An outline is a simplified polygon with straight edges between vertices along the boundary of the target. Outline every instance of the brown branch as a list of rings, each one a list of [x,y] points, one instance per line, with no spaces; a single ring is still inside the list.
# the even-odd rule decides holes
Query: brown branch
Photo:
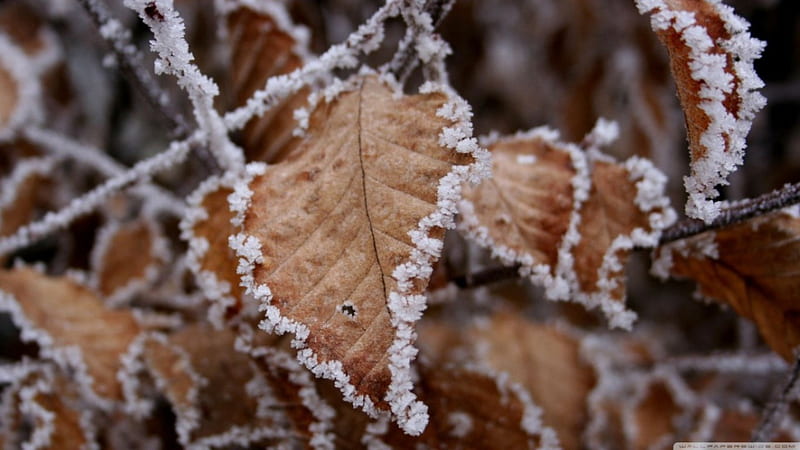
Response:
[[[766,407],[764,413],[760,422],[755,429],[752,435],[751,442],[767,442],[772,438],[776,429],[785,416],[788,410],[789,403],[797,398],[800,393],[800,353],[796,349],[795,354],[795,361],[783,385]]]
[[[667,243],[693,236],[704,232],[736,224],[757,216],[766,214],[800,202],[800,183],[786,185],[781,188],[751,199],[739,201],[724,209],[717,218],[708,224],[696,219],[685,218],[667,228],[662,234],[659,244],[663,245]]]

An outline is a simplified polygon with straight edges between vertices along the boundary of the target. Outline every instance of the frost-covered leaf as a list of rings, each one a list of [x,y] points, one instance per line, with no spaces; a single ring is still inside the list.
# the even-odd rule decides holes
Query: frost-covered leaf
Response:
[[[243,106],[256,90],[263,88],[270,77],[286,74],[301,67],[308,57],[308,32],[303,28],[294,26],[282,3],[274,0],[263,2],[244,1],[231,3],[227,12],[227,30],[232,49],[230,73],[235,106]],[[294,116],[294,111],[307,105],[308,89],[303,89],[247,123],[243,131],[243,146],[248,160],[272,163],[285,157],[288,142],[293,138],[293,130],[299,125]]]
[[[506,375],[469,367],[428,366],[423,363],[420,368],[419,396],[430,408],[430,423],[424,434],[414,439],[391,426],[384,435],[379,428],[373,438],[394,448],[410,448],[421,444],[430,448],[560,448],[555,432],[542,422],[541,411],[521,386],[509,381]]]
[[[800,279],[797,275],[800,268],[800,221],[795,210],[785,210],[670,244],[658,249],[653,269],[656,274],[663,277],[670,276],[694,279],[699,285],[699,291],[703,296],[717,300],[731,306],[738,314],[754,321],[768,345],[787,360],[794,360],[792,350],[800,344],[800,304],[797,297],[800,292]]]
[[[689,196],[686,207],[686,215],[709,222],[718,215],[720,204],[712,200],[718,196],[717,185],[727,184],[726,177],[743,163],[745,140],[756,112],[764,106],[765,100],[756,90],[764,86],[753,69],[753,61],[760,56],[765,43],[751,37],[748,31],[749,24],[720,0],[636,0],[640,12],[651,14],[652,27],[669,51],[672,71],[684,113],[691,155],[691,172],[684,182]]]
[[[576,146],[557,141],[555,132],[537,128],[530,132],[498,140],[490,146],[493,159],[493,178],[474,188],[466,188],[460,207],[462,218],[460,229],[470,238],[487,248],[506,265],[520,264],[522,274],[545,287],[547,296],[554,300],[572,300],[591,308],[601,308],[613,326],[629,328],[636,314],[624,308],[625,292],[624,263],[632,246],[652,247],[656,244],[662,229],[672,221],[674,215],[664,194],[665,177],[646,160],[634,157],[623,163],[616,163],[596,152],[591,156]]]
[[[5,366],[0,369],[6,372],[13,371],[19,372],[18,376],[3,393],[2,418],[2,437],[7,445],[3,448],[60,449],[96,448],[95,431],[91,422],[92,416],[91,411],[82,406],[78,394],[68,378],[52,366],[27,363],[14,367]]]
[[[17,84],[8,69],[0,66],[0,93],[3,93],[0,97],[0,128],[4,128],[8,125],[19,100],[18,89]]]
[[[239,276],[236,272],[237,260],[236,255],[228,245],[228,236],[232,235],[235,229],[231,223],[234,213],[229,209],[227,198],[232,193],[235,180],[229,177],[211,177],[200,185],[190,196],[188,201],[191,208],[181,221],[181,237],[188,242],[189,249],[187,259],[187,263],[204,293],[212,303],[209,309],[209,319],[214,325],[222,326],[223,321],[237,315],[243,308],[243,298],[244,290],[240,285]]]
[[[91,263],[94,274],[94,284],[101,295],[113,305],[121,304],[148,287],[157,278],[159,269],[167,260],[167,247],[158,225],[152,220],[140,219],[123,223],[112,222],[99,231],[92,253]]]
[[[104,406],[108,400],[122,400],[122,393],[117,374],[121,367],[120,357],[124,354],[139,332],[139,327],[130,311],[112,311],[87,288],[68,278],[62,277],[49,277],[31,268],[18,268],[11,270],[0,271],[0,309],[10,312],[14,324],[22,330],[22,340],[39,344],[41,357],[53,360],[61,366],[75,372],[74,377],[84,391],[82,395]]]
[[[587,398],[595,383],[594,370],[580,358],[580,340],[553,326],[538,324],[511,314],[495,314],[488,323],[472,327],[467,336],[476,350],[477,361],[499,372],[507,373],[511,381],[518,383],[527,389],[536,405],[542,409],[542,422],[555,430],[564,449],[579,448],[581,435],[588,422]]]
[[[12,234],[16,229],[34,219],[37,211],[44,203],[45,194],[49,192],[49,182],[54,165],[54,161],[50,159],[28,158],[17,163],[12,173],[0,181],[0,236],[6,236]]]
[[[320,103],[310,117],[308,135],[291,150],[293,157],[268,168],[255,164],[248,167],[253,180],[240,182],[230,200],[243,230],[229,242],[240,257],[239,272],[249,293],[262,300],[266,318],[261,327],[271,332],[295,334],[300,360],[317,375],[336,380],[346,399],[372,414],[388,410],[408,433],[421,434],[427,420],[426,408],[413,395],[410,364],[415,355],[413,326],[425,307],[425,298],[421,296],[431,272],[431,265],[440,255],[444,229],[451,226],[461,183],[485,175],[485,159],[471,135],[468,104],[443,89],[427,83],[419,95],[400,96],[375,76],[358,76],[345,83],[337,99]]]
[[[205,324],[195,324],[166,337],[155,335],[147,340],[143,354],[145,365],[153,376],[159,389],[164,392],[177,416],[177,432],[181,444],[192,447],[260,444],[323,447],[332,439],[327,435],[334,412],[318,395],[311,375],[288,353],[278,348],[259,348],[259,357],[237,351],[235,343],[236,335],[228,329],[216,330]]]

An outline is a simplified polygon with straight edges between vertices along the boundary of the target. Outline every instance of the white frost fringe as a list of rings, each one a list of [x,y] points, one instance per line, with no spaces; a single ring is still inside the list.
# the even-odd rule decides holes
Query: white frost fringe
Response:
[[[766,105],[766,100],[757,90],[765,85],[754,71],[753,61],[761,56],[765,43],[752,37],[748,31],[749,25],[745,20],[735,14],[732,8],[717,0],[705,0],[701,2],[711,7],[723,22],[730,39],[713,42],[706,29],[697,23],[694,12],[673,10],[666,0],[635,0],[640,13],[650,13],[652,28],[658,32],[671,28],[678,33],[689,50],[691,77],[702,85],[698,94],[701,100],[700,107],[709,118],[710,124],[700,137],[699,142],[707,151],[704,157],[692,163],[691,174],[683,179],[689,196],[686,206],[687,215],[709,223],[719,214],[721,203],[711,200],[719,195],[714,186],[728,184],[726,177],[743,163],[745,141],[755,114]],[[732,93],[734,76],[739,84],[735,94],[741,102],[739,109],[732,114],[727,111],[723,103],[726,95]],[[727,57],[733,55],[733,76],[726,71]],[[717,45],[726,52],[718,55],[710,52]]]
[[[453,228],[456,206],[461,194],[461,185],[466,182],[474,183],[486,177],[490,170],[488,152],[478,146],[476,139],[472,137],[471,112],[469,105],[447,86],[428,82],[420,88],[420,93],[441,92],[449,99],[437,112],[438,116],[451,120],[453,125],[442,130],[439,142],[444,147],[474,156],[476,162],[468,166],[456,166],[439,181],[436,211],[421,220],[417,229],[408,232],[415,246],[408,261],[395,268],[392,275],[397,281],[398,292],[389,293],[388,302],[392,325],[395,329],[395,337],[390,349],[389,367],[392,377],[385,399],[390,405],[392,415],[403,430],[410,435],[420,435],[428,423],[427,406],[417,400],[413,391],[413,374],[411,364],[417,353],[413,345],[416,335],[413,325],[420,317],[426,306],[426,297],[410,294],[414,279],[427,279],[432,271],[432,264],[440,255],[444,242],[428,237],[432,228]],[[375,418],[381,414],[369,397],[356,394],[356,387],[351,384],[339,361],[320,361],[315,353],[305,344],[310,330],[302,324],[282,316],[277,308],[271,304],[272,293],[268,286],[255,283],[253,273],[255,266],[262,263],[261,244],[258,239],[241,232],[230,237],[230,246],[240,258],[237,270],[241,276],[242,286],[261,303],[266,317],[260,325],[266,331],[279,334],[291,333],[295,335],[293,346],[298,349],[298,359],[317,376],[333,380],[344,395],[344,399]],[[252,178],[266,171],[264,165],[248,165],[248,176],[239,182],[229,200],[231,208],[238,216],[231,221],[237,226],[242,224],[253,194],[248,186]]]

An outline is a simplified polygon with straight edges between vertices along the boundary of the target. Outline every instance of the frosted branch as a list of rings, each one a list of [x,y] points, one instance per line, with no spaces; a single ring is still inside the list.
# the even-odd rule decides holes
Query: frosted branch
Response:
[[[130,185],[148,179],[154,174],[181,162],[185,158],[192,146],[197,144],[201,139],[202,134],[198,132],[186,140],[173,142],[166,151],[138,163],[127,171],[108,180],[91,191],[71,201],[66,207],[59,211],[47,213],[42,220],[32,223],[20,228],[12,235],[0,240],[0,255],[9,253],[20,249],[40,238],[67,226],[77,218],[86,214],[97,208],[113,194]]]
[[[77,142],[66,136],[40,128],[28,128],[23,131],[23,135],[33,143],[39,145],[44,150],[53,154],[70,158],[95,170],[107,178],[123,176],[127,168],[108,156],[100,150]],[[163,211],[178,215],[183,215],[186,203],[166,190],[153,184],[145,182],[133,188],[141,197],[146,199]]]
[[[776,393],[776,397],[767,405],[764,413],[760,422],[753,432],[751,442],[762,442],[769,441],[772,437],[776,429],[779,425],[788,411],[789,402],[796,400],[800,394],[800,356],[800,352],[795,351],[795,361],[787,377],[780,390]]]
[[[740,223],[746,220],[785,208],[785,207],[800,203],[800,183],[788,184],[783,187],[757,197],[736,202],[721,210],[720,214],[711,222],[707,224],[697,219],[686,218],[665,229],[658,244],[662,245],[709,231]]]
[[[214,107],[214,99],[219,93],[219,88],[213,80],[201,73],[198,67],[193,63],[194,57],[185,38],[185,27],[182,19],[174,8],[171,0],[127,0],[123,3],[129,8],[136,11],[155,36],[150,43],[152,49],[158,56],[154,66],[157,74],[167,73],[176,77],[179,86],[187,92],[193,106],[195,118],[204,135],[204,140],[222,168],[237,171],[244,170],[244,153],[228,138],[228,132],[222,119]]]

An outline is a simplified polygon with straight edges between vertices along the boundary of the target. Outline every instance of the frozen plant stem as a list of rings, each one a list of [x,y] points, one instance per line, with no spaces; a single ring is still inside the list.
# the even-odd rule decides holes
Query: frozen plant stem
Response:
[[[780,390],[776,394],[776,398],[772,399],[766,408],[760,422],[753,432],[751,442],[765,442],[770,440],[773,436],[776,428],[784,418],[788,410],[789,402],[795,400],[800,392],[800,356],[800,351],[795,350],[795,361],[786,380]]]
[[[462,275],[454,278],[450,281],[461,289],[471,289],[505,280],[516,278],[519,276],[519,265],[508,267],[503,266],[499,267],[494,267],[482,270],[478,272]]]
[[[131,41],[129,31],[124,29],[100,0],[77,0],[89,15],[103,38],[108,44],[113,52],[120,71],[126,80],[140,92],[151,107],[164,118],[173,139],[182,140],[186,138],[193,132],[186,117],[177,108],[167,92],[161,88],[153,74],[144,68],[142,55]],[[218,173],[220,168],[215,159],[204,145],[196,145],[194,150],[206,168],[212,173]]]
[[[719,215],[711,223],[706,224],[699,220],[686,218],[674,224],[665,230],[660,239],[660,245],[686,238],[708,231],[736,224],[751,218],[766,214],[800,202],[800,183],[788,184],[781,188],[754,198],[737,202],[722,210]]]
[[[415,30],[409,30],[414,32],[408,33],[399,44],[399,48],[389,65],[389,71],[394,74],[402,85],[408,77],[412,73],[419,63],[416,49],[414,45],[416,32]],[[433,30],[438,27],[449,12],[456,0],[428,0],[425,5],[424,12],[430,15],[433,25]]]

